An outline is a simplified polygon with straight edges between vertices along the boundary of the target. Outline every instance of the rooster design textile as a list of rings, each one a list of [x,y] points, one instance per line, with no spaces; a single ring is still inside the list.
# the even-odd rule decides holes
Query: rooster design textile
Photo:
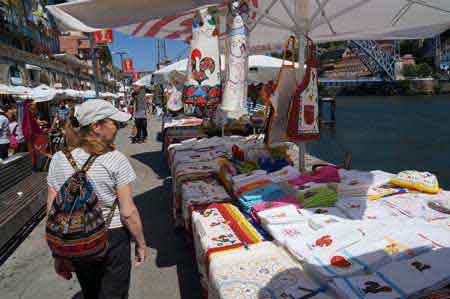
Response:
[[[247,80],[248,62],[248,30],[242,17],[240,14],[245,13],[246,5],[245,3],[239,6],[239,3],[233,3],[228,17],[227,28],[228,37],[227,44],[227,76],[225,84],[223,97],[222,110],[226,112],[228,117],[234,119],[238,119],[243,115],[246,110],[247,105],[246,101],[248,88]]]
[[[191,44],[191,52],[189,56],[188,73],[183,93],[183,102],[187,104],[191,104],[199,106],[214,106],[221,102],[221,78],[220,69],[219,38],[215,20],[213,16],[209,14],[207,9],[203,9],[199,11],[199,15],[194,21],[192,27],[193,36]]]

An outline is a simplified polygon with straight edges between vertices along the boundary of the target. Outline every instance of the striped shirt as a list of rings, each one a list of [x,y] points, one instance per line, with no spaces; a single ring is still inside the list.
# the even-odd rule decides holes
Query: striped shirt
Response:
[[[120,152],[115,150],[98,157],[97,158],[87,173],[94,186],[95,191],[103,211],[103,217],[106,219],[110,212],[114,202],[117,198],[117,188],[127,185],[136,179],[136,175],[128,159]],[[57,152],[53,157],[50,165],[47,179],[48,185],[58,191],[68,178],[74,174],[74,170],[62,152]],[[72,151],[72,156],[80,169],[87,160],[90,155],[81,148],[77,148]],[[120,219],[119,209],[116,209],[109,228],[116,228],[124,226]]]

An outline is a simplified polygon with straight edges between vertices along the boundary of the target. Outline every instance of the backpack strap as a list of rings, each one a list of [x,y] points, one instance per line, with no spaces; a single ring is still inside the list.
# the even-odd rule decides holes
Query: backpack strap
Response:
[[[76,172],[80,171],[80,170],[73,157],[70,151],[68,150],[63,150],[63,152],[65,156],[69,162],[70,164]]]
[[[97,157],[96,155],[91,155],[84,164],[81,169],[81,171],[87,173],[95,161]]]
[[[105,223],[106,225],[106,229],[108,229],[112,221],[112,219],[114,215],[115,209],[117,208],[118,204],[118,200],[117,198],[114,202],[112,207],[110,213],[109,213]]]

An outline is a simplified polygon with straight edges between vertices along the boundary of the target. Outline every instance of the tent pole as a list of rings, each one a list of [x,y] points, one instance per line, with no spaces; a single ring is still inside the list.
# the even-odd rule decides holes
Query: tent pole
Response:
[[[306,42],[305,38],[304,33],[300,33],[296,35],[299,42],[298,63],[297,83],[298,82],[302,82],[305,72],[304,66],[305,64],[305,50],[306,46],[305,42]],[[305,161],[306,155],[306,143],[301,141],[296,145],[298,145],[299,155],[299,170],[303,173],[306,169],[306,165]]]

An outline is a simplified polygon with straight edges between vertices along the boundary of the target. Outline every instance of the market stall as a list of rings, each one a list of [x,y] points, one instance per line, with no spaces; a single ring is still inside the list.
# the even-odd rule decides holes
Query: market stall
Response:
[[[171,169],[174,225],[183,228],[194,241],[197,262],[204,294],[209,298],[434,298],[436,293],[449,295],[450,271],[448,265],[439,262],[450,258],[449,217],[450,193],[439,188],[438,179],[430,173],[413,171],[392,174],[377,170],[371,171],[346,170],[330,165],[316,167],[310,172],[305,171],[303,142],[319,138],[317,68],[314,42],[356,39],[403,39],[433,36],[449,28],[448,20],[450,5],[445,1],[339,0],[321,1],[300,0],[290,1],[264,0],[260,1],[234,1],[228,5],[221,5],[223,1],[177,1],[167,10],[154,1],[135,1],[132,5],[115,0],[113,4],[124,9],[112,18],[105,13],[112,3],[101,1],[81,1],[48,7],[50,11],[65,25],[85,31],[94,31],[99,27],[120,27],[121,31],[134,35],[187,40],[191,45],[186,66],[186,79],[181,86],[174,85],[174,101],[182,101],[183,115],[166,119],[163,123],[164,149]],[[226,125],[239,127],[248,123],[246,112],[249,82],[247,76],[250,53],[279,49],[284,46],[284,57],[274,86],[265,90],[264,102],[267,106],[265,134],[252,136],[222,136]],[[301,171],[293,168],[293,158],[288,155],[289,142],[299,143]],[[209,130],[222,127],[220,137],[205,138]],[[221,67],[220,48],[225,54],[225,71]],[[201,4],[221,4],[213,8],[204,6],[194,11]],[[298,48],[298,68],[293,62]],[[151,8],[151,16],[141,14]],[[188,23],[192,28],[179,30]],[[99,21],[98,15],[107,16]]]

